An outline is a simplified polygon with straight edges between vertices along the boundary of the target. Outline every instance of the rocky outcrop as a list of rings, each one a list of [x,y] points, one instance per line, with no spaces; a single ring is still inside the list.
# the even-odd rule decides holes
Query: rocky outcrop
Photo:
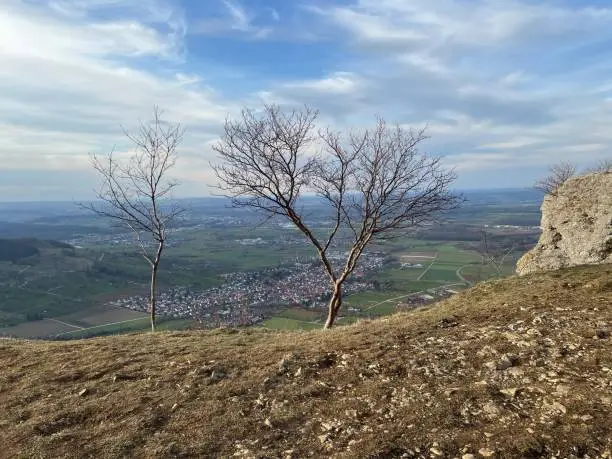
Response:
[[[516,271],[520,275],[541,271],[545,271],[578,265],[612,263],[612,173],[607,172],[574,177],[559,187],[555,195],[547,195],[542,205],[542,234],[536,246],[518,261]]]

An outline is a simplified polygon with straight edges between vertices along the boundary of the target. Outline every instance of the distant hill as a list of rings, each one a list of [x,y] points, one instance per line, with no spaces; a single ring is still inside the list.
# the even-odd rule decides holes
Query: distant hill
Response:
[[[283,332],[255,329],[128,335],[73,342],[0,341],[0,441],[3,457],[100,457],[195,458],[206,457],[273,458],[468,458],[611,457],[612,443],[611,343],[612,303],[612,264],[575,268],[483,283],[430,307],[328,331]]]
[[[34,238],[0,238],[0,261],[18,262],[18,261],[31,256],[40,255],[42,249],[73,249],[71,245],[59,241],[38,239]]]

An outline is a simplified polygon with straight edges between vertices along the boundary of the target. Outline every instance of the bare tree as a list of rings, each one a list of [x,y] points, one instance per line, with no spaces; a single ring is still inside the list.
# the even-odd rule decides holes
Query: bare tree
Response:
[[[538,190],[546,194],[555,195],[558,188],[570,178],[576,175],[576,167],[570,163],[564,162],[549,167],[550,174],[546,177],[536,181],[533,187]]]
[[[595,166],[587,170],[588,173],[612,173],[612,160],[600,160]]]
[[[355,269],[366,247],[373,241],[432,220],[438,213],[457,207],[461,199],[448,190],[456,175],[443,169],[439,158],[419,153],[417,145],[425,139],[423,131],[406,130],[400,127],[390,127],[380,118],[375,128],[346,136],[328,129],[315,135],[315,122],[319,113],[307,107],[286,113],[277,106],[267,105],[261,114],[245,109],[238,121],[226,120],[223,138],[214,146],[221,162],[212,166],[219,181],[218,187],[232,200],[234,205],[258,209],[270,217],[280,216],[292,222],[314,247],[330,282],[331,292],[325,328],[332,327],[341,308],[343,285]],[[329,205],[332,223],[326,232],[316,231],[308,223],[298,201],[304,192],[314,192]],[[329,251],[341,236],[350,240],[350,249],[342,266],[333,266]],[[319,140],[323,148],[322,154],[314,154],[315,140]]]
[[[160,263],[170,229],[181,212],[180,208],[170,200],[170,193],[178,183],[167,177],[169,170],[175,165],[177,157],[177,149],[182,139],[184,131],[179,124],[166,123],[161,118],[162,112],[155,106],[151,123],[141,123],[136,133],[124,132],[134,146],[134,150],[129,158],[124,160],[117,158],[113,151],[104,156],[92,155],[92,165],[102,178],[102,183],[97,192],[98,202],[81,205],[100,216],[109,218],[116,224],[132,231],[144,258],[151,267],[149,306],[151,329],[155,332],[157,294],[156,289],[157,276]]]

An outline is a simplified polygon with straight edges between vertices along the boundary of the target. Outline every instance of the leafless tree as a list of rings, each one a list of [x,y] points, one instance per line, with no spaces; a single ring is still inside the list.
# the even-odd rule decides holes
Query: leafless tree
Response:
[[[576,167],[570,163],[564,162],[549,167],[550,174],[546,177],[536,181],[533,187],[538,190],[546,194],[555,195],[558,188],[570,178],[576,175]]]
[[[177,157],[177,149],[182,139],[184,131],[179,124],[167,123],[161,119],[162,112],[155,106],[152,120],[148,123],[141,122],[136,133],[124,132],[135,148],[128,159],[119,159],[113,150],[106,156],[92,155],[92,166],[102,178],[102,183],[97,192],[98,201],[81,205],[100,216],[109,218],[116,224],[132,231],[144,258],[151,267],[149,306],[151,329],[155,332],[157,295],[156,291],[157,273],[170,229],[181,212],[181,208],[171,200],[171,193],[178,183],[168,178],[169,171],[175,165]]]
[[[594,173],[612,173],[612,160],[600,160],[594,167],[590,168],[587,172]]]
[[[226,121],[223,137],[215,146],[220,162],[212,166],[219,181],[218,186],[234,205],[258,209],[270,217],[279,216],[290,220],[314,247],[330,281],[331,293],[325,328],[332,327],[342,305],[342,289],[344,283],[354,271],[366,247],[373,241],[432,220],[440,212],[457,207],[461,199],[448,190],[455,177],[454,173],[443,169],[439,158],[420,153],[416,147],[425,139],[423,131],[406,130],[398,126],[390,127],[381,118],[374,129],[345,135],[328,129],[315,134],[315,122],[319,113],[309,108],[284,113],[278,106],[267,105],[261,114],[245,109],[240,119]],[[298,201],[305,192],[313,192],[328,204],[332,213],[332,222],[325,232],[315,231],[308,223]],[[333,266],[329,251],[340,237],[349,237],[350,249],[342,266]],[[323,147],[321,152],[314,153],[317,139]]]
[[[512,244],[508,247],[493,243],[490,239],[486,229],[481,229],[481,241],[478,250],[482,258],[482,264],[492,266],[497,276],[502,277],[503,275],[503,267],[507,257],[516,249],[516,244]]]

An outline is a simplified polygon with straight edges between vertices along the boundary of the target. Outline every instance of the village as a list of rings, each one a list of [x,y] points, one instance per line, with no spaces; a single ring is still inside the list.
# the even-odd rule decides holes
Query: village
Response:
[[[220,275],[224,281],[222,286],[200,291],[185,287],[177,287],[161,291],[158,296],[157,309],[159,315],[171,318],[190,318],[198,321],[204,328],[222,325],[251,325],[259,322],[281,307],[299,305],[313,309],[323,307],[328,299],[330,290],[329,278],[319,264],[313,260],[307,263],[295,262],[292,266],[269,268],[254,272],[235,272]],[[373,282],[365,280],[366,274],[383,268],[384,254],[371,252],[363,254],[359,266],[344,286],[344,295],[373,289]],[[148,298],[144,296],[133,296],[112,301],[109,305],[139,311],[148,311]],[[339,264],[344,258],[344,254],[338,252],[329,254],[333,264]]]

